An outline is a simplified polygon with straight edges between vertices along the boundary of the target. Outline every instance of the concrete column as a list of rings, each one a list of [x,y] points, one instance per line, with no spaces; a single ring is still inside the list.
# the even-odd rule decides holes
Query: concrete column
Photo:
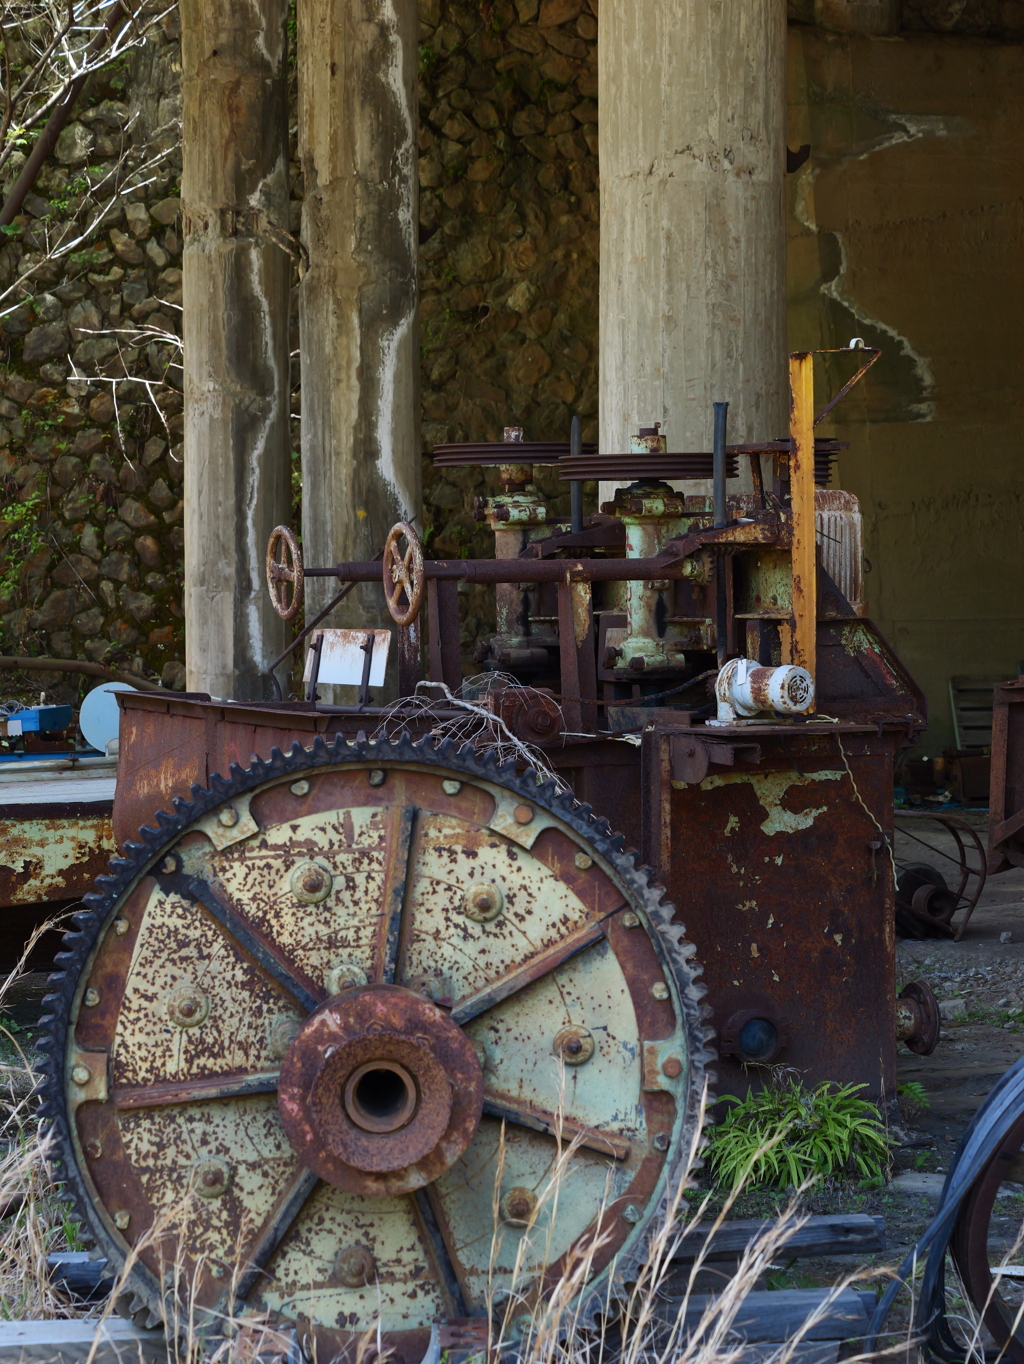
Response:
[[[406,519],[422,532],[419,415],[418,409],[416,109],[417,11],[415,0],[298,0],[299,146],[304,179],[303,242],[309,257],[300,290],[304,558],[314,566],[374,557],[396,520]],[[388,623],[381,587],[368,584],[354,590],[329,623],[353,626]],[[333,580],[307,581],[307,613],[324,605],[337,588]]]
[[[286,627],[272,611],[265,585],[265,547],[273,526],[289,520],[289,254],[271,238],[288,226],[286,0],[182,0],[183,126],[183,257],[185,441],[185,602],[187,687],[223,697],[248,700],[269,697],[265,666],[286,644]]]
[[[632,0],[599,6],[599,64],[601,211],[600,314],[600,443],[604,451],[624,452],[637,426],[662,422],[671,451],[711,450],[714,401],[729,401],[729,443],[787,435],[788,420],[785,269],[785,193],[786,0]]]

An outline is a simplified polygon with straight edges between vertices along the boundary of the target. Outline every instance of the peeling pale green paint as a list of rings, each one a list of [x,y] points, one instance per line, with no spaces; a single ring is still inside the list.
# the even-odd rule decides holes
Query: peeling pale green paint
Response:
[[[735,814],[730,814],[727,821],[724,832],[726,836],[729,836],[734,830],[739,828],[739,820]]]
[[[812,785],[825,781],[842,781],[847,774],[841,770],[823,770],[803,775],[780,772],[765,773],[739,772],[707,777],[700,784],[701,790],[711,790],[718,786],[747,782],[753,787],[758,800],[768,814],[759,827],[769,836],[782,832],[796,832],[810,827],[818,815],[826,812],[828,805],[797,812],[786,810],[781,803],[782,797],[791,787]]]

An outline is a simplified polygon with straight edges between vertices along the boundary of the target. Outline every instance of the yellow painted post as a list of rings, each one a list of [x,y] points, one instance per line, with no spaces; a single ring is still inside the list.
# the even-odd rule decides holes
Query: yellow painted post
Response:
[[[790,458],[790,487],[792,511],[792,597],[793,615],[792,662],[805,668],[812,677],[816,677],[816,625],[817,603],[814,460],[814,421],[813,354],[804,352],[791,354],[789,364],[791,397],[790,432],[792,447]]]

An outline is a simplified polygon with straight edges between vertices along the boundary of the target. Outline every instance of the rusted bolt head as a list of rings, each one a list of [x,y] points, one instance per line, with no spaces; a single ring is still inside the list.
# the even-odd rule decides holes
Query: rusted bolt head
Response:
[[[593,865],[593,858],[585,853],[579,852],[574,856],[574,863],[577,868],[581,870],[589,870]]]
[[[238,811],[232,806],[226,806],[218,812],[217,817],[219,824],[226,828],[232,828],[238,824],[240,816]]]
[[[532,821],[534,817],[534,812],[532,808],[524,804],[519,804],[514,808],[513,815],[516,822],[522,825],[526,825]]]
[[[670,994],[668,986],[663,982],[658,982],[651,986],[650,992],[653,998],[660,1001],[668,1000]]]
[[[386,772],[381,769],[371,769],[368,773],[368,780],[371,787],[378,787],[384,784],[386,777]]]
[[[123,1231],[127,1229],[129,1225],[131,1216],[130,1212],[126,1210],[119,1210],[114,1212],[113,1217],[114,1225],[118,1230]]]
[[[504,898],[501,889],[493,883],[485,883],[468,889],[463,899],[462,912],[469,918],[476,922],[485,923],[493,920],[501,914],[504,906]]]
[[[569,1025],[559,1030],[554,1039],[554,1051],[567,1065],[578,1066],[590,1060],[594,1053],[595,1043],[592,1034],[585,1028],[579,1025]]]
[[[527,712],[526,723],[529,728],[538,734],[547,734],[554,728],[557,722],[557,717],[555,713],[542,706],[534,706]]]
[[[180,983],[167,996],[167,1012],[171,1022],[180,1027],[185,1028],[197,1026],[206,1021],[209,1016],[211,1004],[209,996],[198,987],[187,983]]]
[[[306,796],[310,790],[310,785],[309,781],[303,778],[296,781],[291,784],[290,789],[292,794],[298,797]]]
[[[524,1227],[528,1225],[536,1210],[538,1202],[536,1195],[530,1190],[524,1187],[514,1187],[503,1195],[499,1207],[500,1216],[506,1224],[515,1227]]]
[[[84,1147],[85,1153],[89,1159],[94,1160],[101,1159],[103,1152],[102,1142],[98,1139],[94,1138],[86,1142]]]
[[[71,1077],[75,1084],[81,1087],[87,1085],[92,1078],[92,1074],[88,1067],[81,1064],[74,1066],[71,1073]]]
[[[669,1056],[663,1062],[661,1068],[664,1075],[671,1079],[679,1078],[683,1070],[683,1064],[679,1057],[673,1056]]]
[[[458,794],[464,784],[460,781],[452,779],[446,779],[442,781],[442,789],[445,794],[452,796]]]
[[[118,917],[114,922],[114,931],[118,936],[122,936],[126,934],[130,926],[129,921],[123,917]]]
[[[268,1050],[274,1059],[283,1059],[301,1028],[301,1020],[285,1016],[277,1018],[271,1023],[268,1034]]]
[[[195,1192],[205,1198],[216,1198],[224,1194],[230,1185],[232,1176],[232,1167],[223,1157],[209,1157],[196,1162],[193,1174],[193,1187]]]
[[[622,923],[625,928],[631,929],[639,926],[640,922],[639,916],[635,912],[629,911],[622,916]]]
[[[325,985],[330,996],[335,996],[346,990],[365,985],[367,981],[367,974],[360,966],[352,962],[340,962],[328,970],[325,977]]]
[[[362,1247],[344,1247],[339,1253],[335,1262],[334,1277],[342,1286],[354,1289],[366,1286],[374,1281],[376,1276],[376,1263],[370,1251]]]
[[[635,1223],[639,1221],[641,1217],[641,1210],[632,1204],[628,1204],[622,1212],[623,1219],[630,1223]]]
[[[321,863],[313,860],[305,860],[298,863],[292,870],[289,880],[289,888],[293,896],[302,903],[312,904],[319,903],[326,899],[333,889],[333,877],[329,868]]]
[[[173,856],[166,856],[161,864],[161,869],[164,873],[169,875],[174,873],[177,869],[178,864],[177,859]]]
[[[99,992],[95,987],[90,987],[86,989],[84,997],[84,1004],[89,1007],[94,1007],[98,1005],[101,997]]]
[[[428,974],[421,974],[409,978],[405,983],[405,987],[422,996],[433,1001],[440,999],[448,994],[443,981],[438,977]]]
[[[667,1151],[669,1144],[669,1136],[664,1133],[659,1133],[654,1136],[652,1144],[657,1151],[662,1152]]]

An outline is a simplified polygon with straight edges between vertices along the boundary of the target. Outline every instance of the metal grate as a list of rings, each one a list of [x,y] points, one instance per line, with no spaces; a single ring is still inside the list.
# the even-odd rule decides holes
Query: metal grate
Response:
[[[998,682],[1007,681],[1004,677],[974,677],[959,675],[949,678],[950,698],[956,748],[962,750],[990,748],[992,739],[993,709],[993,689]]]

